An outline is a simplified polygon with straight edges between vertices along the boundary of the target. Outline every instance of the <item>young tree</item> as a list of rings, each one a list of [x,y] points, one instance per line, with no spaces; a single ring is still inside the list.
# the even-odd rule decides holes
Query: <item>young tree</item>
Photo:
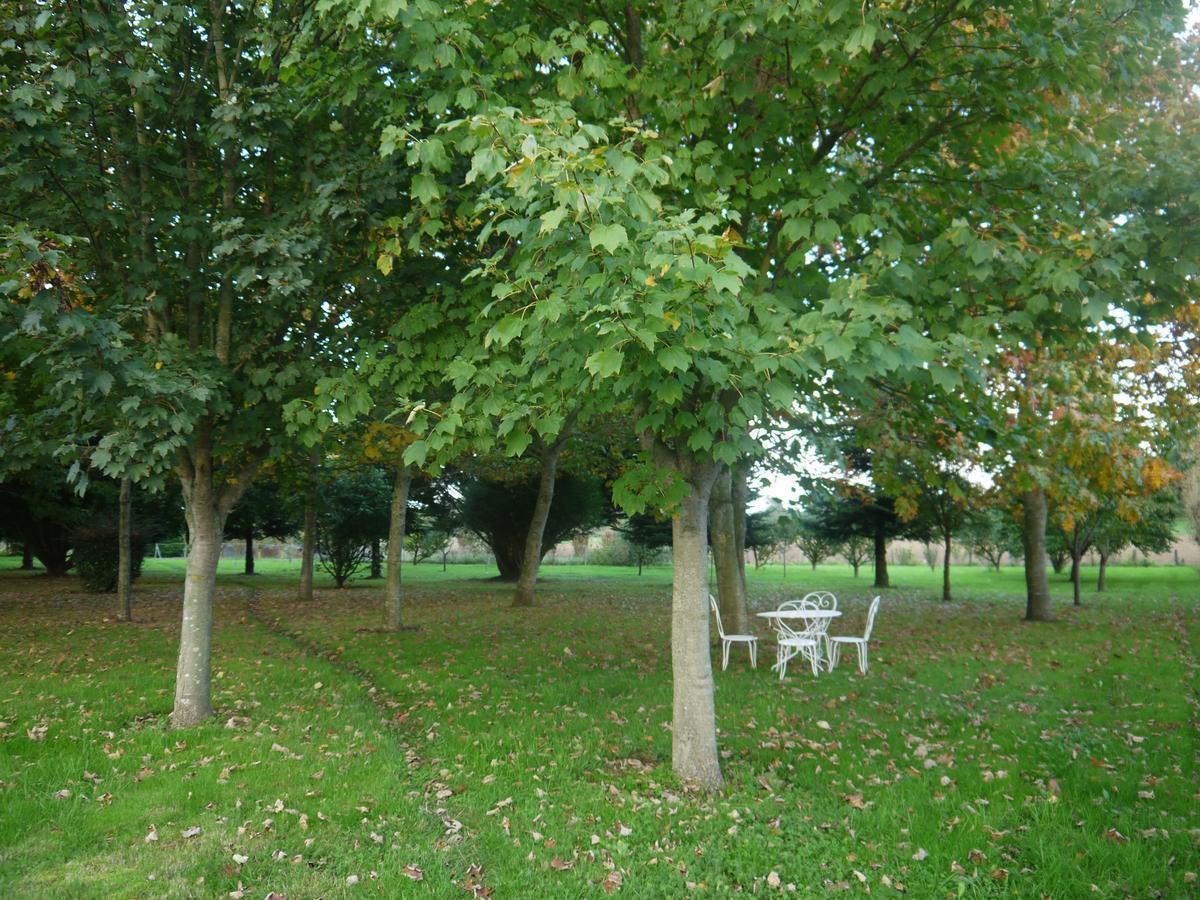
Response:
[[[244,558],[244,575],[255,575],[254,540],[266,537],[282,538],[294,534],[301,524],[296,512],[295,504],[288,502],[281,484],[267,472],[259,478],[247,491],[241,502],[230,514],[225,523],[225,535],[243,540],[245,547]]]
[[[672,536],[670,520],[664,516],[647,512],[633,515],[613,527],[626,540],[632,551],[640,577],[644,565],[653,562],[661,553],[662,549],[671,545]]]
[[[1022,539],[1013,515],[1008,511],[992,505],[984,505],[968,514],[962,528],[962,543],[999,573],[1006,555],[1016,559],[1021,553]]]
[[[338,588],[342,588],[366,559],[371,542],[387,532],[389,521],[391,487],[384,472],[376,467],[359,467],[339,475],[321,487],[316,520],[317,547],[321,555],[320,565],[333,577]]]

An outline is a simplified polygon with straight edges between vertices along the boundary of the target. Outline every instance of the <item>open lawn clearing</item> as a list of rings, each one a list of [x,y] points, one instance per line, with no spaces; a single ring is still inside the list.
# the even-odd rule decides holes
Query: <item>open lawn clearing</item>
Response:
[[[214,723],[191,732],[168,731],[178,622],[178,583],[157,560],[136,592],[138,625],[116,624],[109,598],[79,593],[75,582],[7,572],[0,578],[0,791],[0,890],[7,896],[225,896],[243,886],[247,896],[392,895],[408,887],[451,897],[470,885],[507,897],[588,895],[615,889],[632,896],[787,889],[907,890],[912,896],[1084,895],[1187,895],[1199,870],[1196,576],[1190,570],[1114,568],[1107,596],[1086,595],[1083,609],[1059,606],[1060,622],[1047,626],[1020,623],[1019,571],[959,570],[964,602],[945,605],[925,599],[938,577],[916,567],[898,567],[878,620],[869,677],[859,677],[850,662],[815,680],[800,666],[781,687],[766,666],[751,672],[742,652],[717,679],[718,722],[728,788],[712,798],[683,794],[670,774],[669,586],[662,573],[566,566],[548,569],[537,609],[511,611],[508,587],[430,565],[407,569],[409,633],[378,634],[380,589],[322,590],[314,604],[296,603],[286,573],[222,579],[215,642]],[[832,567],[751,573],[753,601],[760,609],[808,586],[834,585],[846,615],[834,632],[859,630],[870,586]]]

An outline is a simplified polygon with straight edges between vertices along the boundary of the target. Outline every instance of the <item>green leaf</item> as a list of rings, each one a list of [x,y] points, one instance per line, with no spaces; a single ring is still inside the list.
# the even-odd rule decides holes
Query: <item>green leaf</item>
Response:
[[[539,234],[545,234],[557,229],[569,211],[566,207],[557,207],[546,212],[540,217],[541,225],[539,229]]]
[[[594,249],[602,247],[608,250],[610,254],[614,252],[629,241],[625,228],[618,224],[593,226],[589,236],[590,246]]]
[[[657,360],[665,371],[685,371],[691,363],[691,357],[685,349],[679,346],[669,346],[659,351],[656,355]]]
[[[597,352],[588,357],[585,363],[585,368],[594,376],[601,379],[615,375],[620,372],[624,359],[623,352],[613,349],[605,349]]]
[[[436,181],[431,174],[423,172],[415,176],[412,183],[412,195],[421,203],[428,205],[440,197],[440,189]]]

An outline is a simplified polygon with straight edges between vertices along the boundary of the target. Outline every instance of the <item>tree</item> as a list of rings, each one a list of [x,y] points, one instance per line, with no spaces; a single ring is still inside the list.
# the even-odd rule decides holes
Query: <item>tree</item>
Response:
[[[963,524],[961,540],[971,551],[984,559],[987,564],[1000,572],[1005,555],[1015,558],[1020,557],[1022,545],[1021,533],[1011,512],[992,505],[983,505],[967,515]]]
[[[799,520],[797,543],[806,559],[810,562],[812,568],[815,572],[818,565],[825,559],[838,551],[839,542],[829,536],[822,523],[803,515]]]
[[[384,472],[375,467],[359,467],[339,474],[331,481],[321,487],[316,518],[317,547],[321,555],[321,565],[334,579],[339,589],[353,576],[366,558],[372,541],[388,531],[391,487]]]
[[[1179,499],[1169,490],[1160,490],[1135,502],[1139,508],[1130,509],[1129,500],[1124,504],[1107,504],[1095,513],[1096,521],[1091,542],[1099,557],[1099,564],[1096,589],[1099,593],[1106,589],[1107,566],[1109,559],[1131,545],[1145,553],[1168,551],[1176,539],[1175,528],[1180,508]]]
[[[672,537],[670,520],[664,516],[651,513],[643,513],[633,515],[615,525],[615,529],[629,544],[640,577],[644,565],[652,562],[658,558],[663,548],[671,546]]]
[[[380,30],[369,36],[313,15],[309,4],[285,2],[268,7],[131,3],[85,13],[72,4],[56,2],[18,13],[5,32],[22,35],[0,68],[6,138],[20,152],[7,156],[0,206],[28,225],[43,258],[21,260],[24,272],[48,266],[54,277],[39,279],[21,303],[22,327],[44,347],[36,361],[54,385],[50,404],[69,425],[67,446],[86,458],[77,472],[152,482],[171,469],[182,484],[190,540],[172,723],[192,726],[211,715],[210,670],[213,589],[223,526],[262,464],[286,443],[281,407],[290,399],[311,394],[320,372],[343,368],[354,337],[347,311],[372,296],[376,277],[367,234],[386,216],[405,175],[375,154],[375,110],[362,96],[372,85],[388,93],[378,76],[387,41]],[[77,236],[47,245],[46,234]]]
[[[232,510],[225,523],[225,535],[243,540],[245,545],[244,575],[255,575],[254,541],[266,537],[282,538],[293,534],[298,530],[300,523],[295,504],[288,502],[280,482],[267,473],[250,486],[240,504]]]
[[[866,538],[860,535],[852,535],[842,540],[840,551],[852,567],[854,577],[858,578],[861,565],[871,556],[871,544]]]
[[[479,477],[468,477],[462,485],[461,522],[464,530],[477,536],[493,553],[501,580],[514,581],[520,576],[530,521],[539,497],[539,482],[510,483]],[[543,556],[558,543],[576,534],[593,530],[611,520],[611,508],[600,483],[595,479],[563,474],[558,477],[553,501],[544,527],[539,556]]]

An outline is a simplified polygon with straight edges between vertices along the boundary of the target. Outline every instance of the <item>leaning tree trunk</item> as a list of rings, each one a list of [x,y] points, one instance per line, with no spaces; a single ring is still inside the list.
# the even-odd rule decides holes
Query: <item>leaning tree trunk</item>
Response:
[[[942,601],[947,602],[952,602],[951,581],[951,558],[952,536],[948,530],[943,533],[943,580]]]
[[[120,486],[118,508],[118,558],[117,591],[118,605],[125,621],[132,621],[132,578],[133,574],[132,555],[132,508],[131,494],[132,486],[129,478],[121,479]]]
[[[877,531],[874,536],[874,568],[875,576],[874,587],[886,588],[890,586],[887,564],[887,540],[883,531]]]
[[[1081,606],[1081,554],[1072,553],[1072,561],[1070,575],[1073,587],[1073,606]]]
[[[673,556],[672,632],[673,708],[672,735],[674,773],[684,781],[706,789],[718,789],[723,785],[716,740],[714,689],[709,638],[706,543],[709,500],[713,482],[719,469],[718,464],[693,462],[685,470],[690,491],[680,504],[672,519]]]
[[[190,489],[185,489],[186,516],[191,540],[186,573],[174,706],[170,723],[175,727],[191,727],[211,716],[210,677],[213,607],[217,566],[220,554],[223,519],[214,497],[212,472],[208,469],[197,471]]]
[[[28,540],[24,540],[22,547],[22,563],[20,569],[28,571],[34,569],[34,555],[32,547]]]
[[[408,498],[412,474],[410,466],[401,464],[396,471],[391,502],[387,546],[385,598],[385,628],[395,631],[402,628],[403,593],[402,588],[402,560],[405,535]]]
[[[299,599],[309,601],[314,598],[314,567],[316,548],[317,465],[319,458],[315,449],[310,456],[309,484],[306,493],[304,512],[304,526],[299,595]]]
[[[247,529],[244,535],[245,550],[244,563],[244,575],[255,575],[255,560],[254,537],[252,529]]]
[[[563,441],[561,440],[543,450],[537,496],[524,543],[524,548],[513,601],[514,607],[530,607],[534,605],[535,588],[541,561],[545,531],[553,500],[559,458]]]
[[[732,480],[730,471],[723,467],[716,478],[709,501],[709,533],[716,576],[717,596],[725,631],[744,634],[748,632],[748,626],[744,585],[737,563],[737,542],[735,512],[732,500]]]
[[[1047,570],[1046,537],[1047,505],[1045,494],[1039,486],[1022,494],[1023,524],[1024,565],[1027,592],[1026,621],[1053,621]]]
[[[1097,591],[1100,592],[1106,590],[1106,571],[1109,553],[1101,551],[1099,554],[1099,563],[1097,583]]]

